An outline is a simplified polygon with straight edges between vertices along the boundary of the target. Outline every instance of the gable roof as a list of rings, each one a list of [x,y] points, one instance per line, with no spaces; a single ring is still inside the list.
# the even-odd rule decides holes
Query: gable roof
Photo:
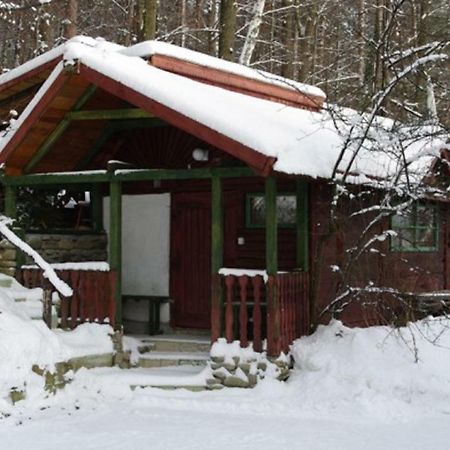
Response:
[[[366,119],[352,110],[340,110],[339,119],[328,110],[309,110],[283,104],[285,99],[269,100],[217,86],[207,80],[198,81],[197,77],[166,70],[151,65],[141,57],[160,55],[185,61],[196,66],[203,65],[225,74],[229,73],[247,80],[251,79],[247,68],[165,44],[150,42],[126,48],[102,41],[80,39],[68,42],[63,48],[60,61],[32,101],[0,141],[0,160],[14,173],[20,173],[52,131],[65,120],[66,115],[91,84],[95,85],[191,134],[241,160],[265,176],[273,170],[284,173],[314,177],[329,178],[344,146],[350,143],[338,168],[343,172],[352,160],[350,181],[363,182],[369,177],[383,179],[398,168],[399,154],[394,151],[377,151],[379,142],[394,149],[396,142],[392,142],[392,131],[396,125],[393,121],[377,118],[377,135],[361,137],[355,130],[355,124]],[[443,136],[403,129],[396,134],[396,139],[403,135],[410,167],[423,176],[446,143]],[[278,79],[272,85],[304,96],[319,94],[320,90],[302,85],[278,86],[286,81]],[[252,77],[261,83],[260,74]],[[353,153],[357,147],[359,152],[354,159]]]

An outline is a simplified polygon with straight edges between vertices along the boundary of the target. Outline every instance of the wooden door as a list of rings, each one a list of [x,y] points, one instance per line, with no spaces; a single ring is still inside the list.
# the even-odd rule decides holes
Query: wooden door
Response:
[[[201,193],[177,193],[172,195],[171,210],[170,294],[173,301],[173,306],[171,312],[171,323],[173,327],[206,329],[210,329],[211,297],[211,198],[210,193],[199,192]],[[237,205],[234,195],[227,195],[225,203],[225,253],[235,244],[237,229],[235,219],[236,215],[233,210]]]

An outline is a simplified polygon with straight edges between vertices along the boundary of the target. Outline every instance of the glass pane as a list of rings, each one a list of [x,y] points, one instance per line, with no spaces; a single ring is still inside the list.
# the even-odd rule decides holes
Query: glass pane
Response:
[[[414,229],[410,229],[406,228],[407,229],[398,230],[398,237],[399,243],[398,248],[402,250],[412,250],[415,248]]]
[[[435,209],[433,208],[418,205],[417,207],[416,226],[420,227],[424,226],[426,227],[430,227],[428,226],[434,227],[435,223]]]
[[[278,224],[286,226],[289,225],[295,225],[296,221],[296,196],[292,195],[278,195],[277,198],[277,208]]]
[[[401,228],[407,227],[413,225],[413,215],[411,210],[406,210],[396,214],[392,217],[392,226],[394,230]]]
[[[417,238],[416,243],[416,248],[435,248],[436,244],[435,233],[435,229],[431,223],[429,227],[425,228],[418,229],[416,235]]]
[[[250,224],[254,226],[265,226],[265,202],[263,196],[250,196]]]

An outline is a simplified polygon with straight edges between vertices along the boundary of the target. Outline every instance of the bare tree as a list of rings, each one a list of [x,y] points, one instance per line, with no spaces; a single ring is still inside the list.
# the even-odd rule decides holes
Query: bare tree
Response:
[[[219,57],[224,59],[231,60],[234,58],[234,45],[235,39],[236,17],[236,5],[235,0],[221,0],[220,5],[220,25],[219,48]]]

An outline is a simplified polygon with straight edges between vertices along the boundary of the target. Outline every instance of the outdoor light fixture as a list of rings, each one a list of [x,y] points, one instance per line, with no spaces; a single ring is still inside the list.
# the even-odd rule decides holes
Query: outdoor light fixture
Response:
[[[209,151],[204,149],[198,148],[197,148],[193,150],[192,155],[193,159],[196,161],[208,161],[209,159]]]

